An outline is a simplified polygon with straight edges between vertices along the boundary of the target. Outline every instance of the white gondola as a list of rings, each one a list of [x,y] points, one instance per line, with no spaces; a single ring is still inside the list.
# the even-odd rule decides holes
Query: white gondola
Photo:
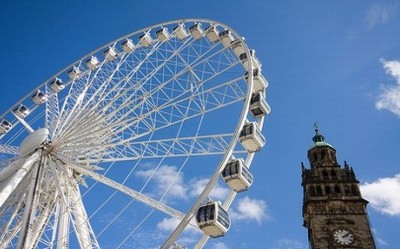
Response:
[[[219,37],[217,28],[214,26],[210,26],[206,31],[206,35],[210,42],[217,42],[219,41]]]
[[[20,118],[23,119],[30,114],[30,110],[25,106],[22,104],[21,104],[13,110],[13,113]]]
[[[245,53],[245,49],[241,40],[237,39],[235,40],[231,43],[231,46],[234,52],[238,57],[242,54]]]
[[[216,201],[212,201],[214,202],[209,202],[201,206],[198,210],[196,216],[196,220],[197,224],[202,231],[206,234],[214,238],[224,236],[228,230],[230,226],[230,218],[228,214],[221,206],[220,202]]]
[[[118,55],[118,54],[115,48],[111,47],[107,48],[109,49],[106,49],[103,53],[107,61],[112,61],[116,59]]]
[[[55,78],[49,85],[52,90],[57,93],[61,91],[65,86],[61,79],[57,78]]]
[[[44,93],[38,89],[37,89],[35,93],[32,96],[32,100],[35,104],[39,105],[47,101],[47,97],[46,97],[45,93]]]
[[[150,46],[153,42],[153,40],[149,33],[150,32],[146,32],[140,36],[139,37],[139,44],[140,44],[145,47],[146,47]]]
[[[135,48],[135,45],[131,39],[126,39],[125,41],[121,43],[122,48],[124,52],[128,54],[132,52]]]
[[[234,191],[239,192],[245,191],[250,187],[253,182],[253,176],[245,164],[242,158],[238,158],[240,159],[233,159],[228,162],[225,167],[221,174],[224,180]]]
[[[80,69],[79,68],[74,66],[75,67],[71,68],[68,72],[68,76],[72,79],[75,79],[80,77],[81,73]]]
[[[251,99],[249,108],[252,115],[257,118],[269,114],[271,110],[269,105],[268,104],[265,99],[265,93],[261,91],[258,92],[254,93],[253,92]]]
[[[249,122],[243,126],[242,130],[239,136],[239,140],[243,146],[248,152],[253,153],[260,150],[265,144],[266,143],[265,139],[260,130],[257,123],[255,122]]]
[[[162,42],[164,42],[168,40],[170,36],[170,34],[167,28],[164,27],[157,31],[156,32],[157,39]]]
[[[90,56],[92,57],[86,61],[86,64],[88,68],[92,70],[96,70],[100,65],[100,63],[98,59],[96,59],[98,58],[94,56]]]
[[[202,38],[204,33],[204,30],[202,28],[202,24],[200,23],[196,23],[190,27],[189,30],[191,34],[194,38],[195,39],[197,40]]]
[[[250,54],[253,64],[253,69],[258,69],[262,66],[257,57],[256,58],[255,50],[250,50]],[[247,55],[248,54],[244,53],[239,56],[241,57],[239,57],[242,62],[242,63],[246,70],[249,70],[249,67]]]
[[[235,38],[230,30],[226,30],[222,31],[219,35],[219,37],[221,41],[225,48],[230,47],[231,43],[235,40]]]
[[[178,39],[183,40],[189,36],[187,35],[189,35],[187,30],[186,29],[184,24],[183,23],[177,26],[173,29],[175,33],[175,35]]]
[[[264,91],[268,86],[268,82],[262,74],[261,71],[261,69],[254,69],[253,72],[253,92]],[[249,74],[247,71],[244,76],[245,76],[245,80],[249,83]]]
[[[12,124],[6,120],[4,119],[2,119],[0,123],[0,134],[6,134],[10,129],[11,131],[12,125]]]

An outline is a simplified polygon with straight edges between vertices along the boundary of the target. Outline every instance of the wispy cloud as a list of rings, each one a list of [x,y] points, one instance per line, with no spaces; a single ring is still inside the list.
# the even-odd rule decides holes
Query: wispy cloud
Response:
[[[204,189],[209,181],[209,179],[202,178],[200,179],[194,178],[189,181],[190,195],[192,197],[198,197]],[[223,186],[217,182],[217,183],[212,190],[210,194],[210,197],[215,200],[221,200],[225,199],[229,192],[229,188]]]
[[[396,14],[397,12],[398,4],[393,2],[389,3],[390,2],[382,2],[380,3],[376,3],[371,6],[368,11],[366,17],[367,22],[369,27],[372,28],[376,26],[384,24],[391,20]]]
[[[187,246],[194,244],[198,240],[202,233],[201,232],[197,227],[191,226],[187,226],[180,237],[178,241],[178,244],[182,245]],[[169,234],[179,225],[180,221],[180,220],[176,219],[172,217],[173,218],[165,218],[160,222],[157,224],[157,228],[160,232],[165,234]]]
[[[371,207],[381,213],[386,214],[393,216],[400,216],[400,174],[398,174],[393,177],[381,178],[373,182],[369,183],[368,182],[361,185],[360,188],[364,198],[370,202]]]
[[[157,172],[152,169],[144,170],[136,172],[136,175],[144,179],[147,179],[151,177],[154,182],[155,186],[154,187],[153,194],[163,194],[169,187],[168,198],[176,198],[187,199],[187,190],[184,183],[183,173],[178,171],[177,167],[173,166],[163,165],[158,168]]]
[[[275,242],[273,246],[268,248],[269,249],[306,249],[309,247],[299,241],[285,238],[286,239],[282,239]]]
[[[390,61],[381,59],[382,64],[387,74],[394,78],[396,85],[386,85],[382,86],[381,92],[376,103],[376,108],[379,110],[387,110],[391,112],[400,117],[400,61],[394,60]]]
[[[227,245],[222,242],[217,242],[213,243],[211,248],[214,249],[229,249],[229,247]]]
[[[247,196],[243,198],[238,200],[238,202],[237,206],[232,209],[230,213],[231,213],[232,219],[240,220],[244,220],[255,221],[260,224],[263,220],[270,218],[267,214],[267,207],[266,202],[262,200],[252,199]]]

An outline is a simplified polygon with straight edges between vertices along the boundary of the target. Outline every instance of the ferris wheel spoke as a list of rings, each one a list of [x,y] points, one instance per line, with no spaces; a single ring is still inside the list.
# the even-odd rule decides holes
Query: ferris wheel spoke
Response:
[[[16,156],[19,155],[19,147],[5,144],[0,144],[0,154],[7,154]]]
[[[99,124],[94,126],[98,128],[94,130],[92,125],[87,128],[83,128],[74,136],[69,138],[62,142],[66,145],[72,144],[87,143],[87,137],[97,137],[98,134],[107,131],[113,134],[121,134],[122,139],[114,137],[115,143],[118,144],[126,143],[144,136],[150,133],[170,126],[181,122],[218,109],[235,103],[244,100],[245,94],[239,84],[239,78],[217,86],[208,90],[203,93],[196,94],[178,101],[171,101],[165,105],[148,112],[147,115],[140,119],[137,117],[130,117],[120,121],[116,120],[112,122],[104,128]],[[201,98],[205,101],[202,105],[197,100]],[[128,127],[137,127],[135,131],[131,131]],[[153,119],[152,114],[156,114],[157,118]],[[98,146],[102,140],[96,140]],[[189,112],[186,111],[189,106]],[[129,137],[124,140],[123,137]]]
[[[136,191],[126,186],[108,178],[95,172],[81,167],[76,165],[72,162],[64,157],[60,156],[60,159],[67,164],[70,168],[99,182],[103,183],[103,184],[130,196],[136,200],[141,202],[166,214],[172,217],[179,219],[183,218],[183,213],[165,204],[155,200],[151,198],[146,195]]]
[[[225,153],[233,134],[223,134],[219,135],[215,135],[191,137],[182,137],[171,139],[156,140],[140,142],[133,142],[128,145],[123,146],[115,146],[115,153],[109,153],[99,160],[103,161],[101,162],[135,160],[140,159],[156,158],[175,157],[190,156],[213,155],[219,155]],[[113,155],[118,152],[119,157],[114,157]]]

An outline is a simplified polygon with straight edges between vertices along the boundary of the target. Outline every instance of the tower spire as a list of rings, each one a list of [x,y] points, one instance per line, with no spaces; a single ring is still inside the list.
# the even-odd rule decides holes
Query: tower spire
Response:
[[[319,133],[319,126],[318,122],[315,122],[314,125],[315,134],[312,140],[314,141],[314,143],[320,142],[324,142],[325,141],[325,137]]]

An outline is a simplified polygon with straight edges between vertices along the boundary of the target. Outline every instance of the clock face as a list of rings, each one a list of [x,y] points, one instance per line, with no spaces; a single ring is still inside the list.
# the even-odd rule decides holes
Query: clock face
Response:
[[[354,241],[354,235],[349,231],[345,229],[339,229],[334,231],[333,235],[335,242],[336,242],[342,245],[349,245],[353,243]]]

